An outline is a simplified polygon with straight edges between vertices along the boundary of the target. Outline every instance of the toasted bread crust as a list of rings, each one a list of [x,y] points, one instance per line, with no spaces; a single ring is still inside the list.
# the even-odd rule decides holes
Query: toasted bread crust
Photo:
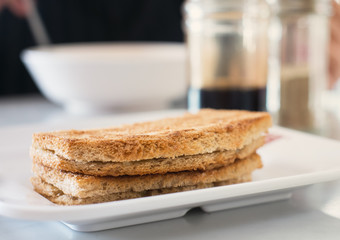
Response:
[[[128,192],[114,193],[106,195],[101,196],[97,196],[86,198],[79,198],[66,195],[59,189],[52,185],[43,181],[40,177],[32,177],[31,180],[34,190],[52,202],[62,205],[73,205],[90,204],[121,200],[135,198],[151,196],[178,192],[206,188],[210,187],[227,185],[245,182],[251,181],[251,172],[242,176],[234,179],[218,182],[202,184],[180,187],[166,188],[154,190],[150,190],[139,192]]]
[[[175,173],[159,174],[139,176],[104,177],[98,177],[89,175],[77,174],[49,168],[42,165],[36,164],[33,165],[33,172],[37,177],[61,190],[64,194],[80,198],[85,198],[98,196],[102,196],[114,193],[127,192],[139,192],[163,188],[179,187],[208,183],[224,181],[240,177],[257,169],[262,167],[260,156],[255,153],[244,159],[235,161],[235,163],[216,169],[205,171],[188,171]]]
[[[71,159],[84,162],[93,161],[120,162],[133,161],[157,158],[172,158],[185,155],[192,155],[208,153],[227,150],[234,150],[242,148],[263,134],[272,124],[270,114],[263,112],[253,112],[234,110],[217,110],[205,109],[196,114],[186,114],[183,116],[175,118],[168,118],[156,121],[132,124],[114,128],[81,131],[73,130],[41,133],[33,134],[33,146],[38,148],[45,149],[52,151],[66,159]]]
[[[65,159],[54,154],[51,151],[33,148],[31,149],[30,154],[34,164],[41,164],[48,167],[75,173],[79,173],[98,176],[113,176],[132,175],[163,174],[169,172],[189,171],[198,170],[209,170],[227,165],[233,163],[236,158],[242,159],[248,156],[265,143],[265,137],[261,136],[260,138],[256,139],[251,143],[238,150],[233,150],[188,156],[184,156],[173,158],[152,159],[128,162],[97,162],[99,161],[84,162],[69,160]]]

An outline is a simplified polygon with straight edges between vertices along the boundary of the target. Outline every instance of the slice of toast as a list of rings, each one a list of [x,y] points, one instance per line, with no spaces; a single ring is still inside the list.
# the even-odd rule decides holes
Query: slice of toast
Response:
[[[244,159],[238,159],[232,164],[219,168],[206,171],[188,171],[172,173],[137,176],[103,177],[72,173],[51,168],[38,164],[33,164],[33,171],[35,176],[40,178],[43,181],[54,186],[66,195],[78,198],[87,198],[104,196],[116,193],[129,192],[140,192],[166,188],[183,187],[201,184],[207,184],[235,179],[250,173],[256,169],[262,167],[260,156],[255,153]]]
[[[40,164],[48,167],[75,173],[79,173],[98,176],[113,176],[132,175],[163,174],[169,172],[173,172],[199,170],[208,170],[224,166],[233,163],[236,158],[242,159],[250,155],[263,145],[266,137],[262,136],[240,149],[216,152],[205,154],[201,154],[171,158],[152,159],[127,162],[103,162],[97,161],[85,162],[65,159],[50,151],[37,148],[31,148],[30,154],[34,164]]]
[[[61,157],[71,160],[86,162],[92,161],[109,162],[125,162],[159,158],[174,158],[179,156],[209,153],[217,151],[233,150],[240,149],[249,144],[255,139],[259,138],[272,124],[270,114],[263,112],[254,112],[235,110],[216,110],[206,109],[194,114],[186,114],[180,117],[174,118],[168,118],[155,121],[139,123],[112,128],[81,131],[73,130],[39,133],[33,135],[33,147],[50,151]]]
[[[184,191],[194,190],[211,187],[227,185],[245,182],[251,181],[251,173],[249,173],[237,178],[219,182],[210,183],[179,187],[167,188],[152,190],[148,190],[139,192],[135,192],[131,191],[127,192],[114,193],[98,196],[83,198],[73,197],[69,195],[64,194],[62,191],[51,184],[44,182],[41,178],[37,177],[33,177],[31,180],[34,187],[36,191],[54,203],[62,205],[73,205],[90,204],[121,200],[143,197],[179,192]]]

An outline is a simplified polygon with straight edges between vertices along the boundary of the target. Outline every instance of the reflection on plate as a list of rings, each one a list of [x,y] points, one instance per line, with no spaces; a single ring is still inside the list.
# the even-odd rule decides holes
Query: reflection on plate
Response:
[[[31,140],[31,134],[38,131],[73,128],[93,128],[109,126],[129,122],[178,115],[179,111],[168,111],[155,113],[126,115],[89,120],[81,123],[71,122],[60,124],[33,125],[10,129],[0,129],[0,214],[10,217],[37,220],[54,220],[61,221],[74,230],[83,231],[93,231],[125,226],[178,217],[185,215],[187,211],[195,207],[200,207],[205,211],[209,212],[278,200],[289,198],[294,189],[321,182],[330,181],[340,178],[340,142],[297,132],[274,126],[269,132],[275,137],[259,150],[259,154],[262,156],[264,167],[254,173],[252,182],[170,194],[91,205],[75,206],[58,206],[51,203],[33,191],[29,181],[31,174],[31,161],[27,155]]]

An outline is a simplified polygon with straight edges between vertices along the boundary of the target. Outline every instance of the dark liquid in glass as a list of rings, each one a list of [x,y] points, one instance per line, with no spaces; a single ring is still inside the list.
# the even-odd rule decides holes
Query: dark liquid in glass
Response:
[[[239,109],[255,111],[266,111],[266,87],[262,88],[240,89],[200,89],[190,88],[188,93],[189,101],[189,109],[205,108],[224,109]]]

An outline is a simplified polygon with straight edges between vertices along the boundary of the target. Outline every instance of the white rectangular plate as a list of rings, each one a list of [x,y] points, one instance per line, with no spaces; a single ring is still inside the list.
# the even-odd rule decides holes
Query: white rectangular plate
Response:
[[[311,135],[301,133],[278,127],[273,127],[270,131],[270,135],[278,138],[262,147],[259,152],[263,159],[264,167],[254,173],[252,182],[177,193],[98,204],[78,206],[58,206],[51,203],[33,191],[29,179],[31,175],[31,161],[28,153],[31,141],[32,132],[51,130],[77,128],[75,129],[105,127],[125,123],[148,120],[168,116],[176,116],[182,112],[176,111],[165,111],[167,112],[142,113],[101,118],[82,121],[53,124],[34,125],[0,129],[0,215],[23,219],[40,220],[52,220],[61,221],[74,230],[83,231],[94,231],[155,221],[183,216],[190,208],[199,207],[208,212],[266,202],[289,198],[293,190],[297,188],[321,182],[334,180],[340,178],[340,142]]]

